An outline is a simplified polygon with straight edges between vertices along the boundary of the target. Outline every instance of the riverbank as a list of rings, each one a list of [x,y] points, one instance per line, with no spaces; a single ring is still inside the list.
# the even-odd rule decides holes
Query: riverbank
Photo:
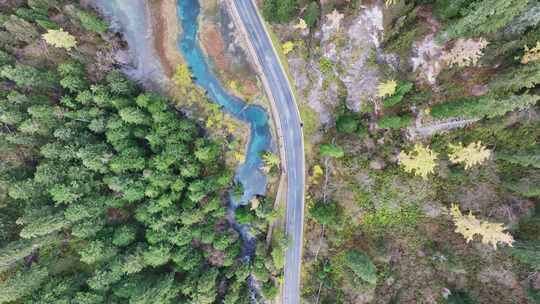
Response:
[[[181,29],[177,17],[177,11],[176,0],[149,0],[150,12],[150,19],[153,26],[154,46],[161,61],[165,73],[169,78],[173,76],[177,66],[184,63],[184,61],[177,48],[177,38],[181,33]]]

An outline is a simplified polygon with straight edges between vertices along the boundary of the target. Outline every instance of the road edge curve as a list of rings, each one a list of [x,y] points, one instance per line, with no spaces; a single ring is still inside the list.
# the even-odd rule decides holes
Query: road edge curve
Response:
[[[302,206],[297,210],[301,213],[300,236],[300,241],[295,242],[299,248],[295,248],[299,251],[299,259],[295,261],[286,261],[285,266],[285,278],[282,289],[282,303],[287,304],[299,304],[300,300],[299,296],[300,286],[301,267],[303,246],[303,233],[304,213],[306,172],[305,167],[304,137],[302,127],[300,127],[301,140],[301,144],[302,156],[301,154],[303,172],[302,173],[302,196],[301,200]],[[280,114],[275,104],[275,100],[269,85],[258,58],[255,48],[249,38],[250,37],[236,6],[235,0],[225,0],[228,6],[234,21],[244,34],[250,55],[258,70],[267,94],[269,98],[273,114],[273,116],[277,118]],[[257,5],[254,0],[249,0],[255,8],[256,13],[264,29],[265,35],[272,48],[273,55],[277,58],[281,72],[286,80],[289,92],[292,98],[294,105],[294,113],[300,122],[302,121],[296,98],[289,78],[284,68],[283,63],[273,43],[263,18],[257,8]],[[284,179],[288,185],[287,173],[287,159],[285,156],[285,145],[282,133],[282,127],[279,119],[275,119],[279,140],[280,152],[280,156],[284,164],[279,189],[283,188],[281,183]],[[295,288],[295,292],[298,296],[293,300],[283,296],[286,292],[285,289]],[[291,278],[287,276],[287,268],[296,266],[296,277]],[[291,284],[287,282],[291,280],[299,282],[297,284]],[[289,246],[286,252],[296,249]],[[289,202],[287,202],[287,213],[289,210]],[[287,192],[292,188],[287,186]],[[288,227],[290,223],[285,224]]]

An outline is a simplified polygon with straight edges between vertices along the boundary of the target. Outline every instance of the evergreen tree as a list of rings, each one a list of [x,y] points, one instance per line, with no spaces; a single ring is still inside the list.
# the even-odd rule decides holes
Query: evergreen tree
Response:
[[[499,75],[493,80],[489,84],[490,88],[495,92],[499,94],[512,93],[518,92],[523,89],[527,88],[528,89],[534,88],[540,81],[540,63],[529,63],[531,64],[522,65],[509,69],[503,73]]]
[[[26,296],[31,294],[34,291],[39,288],[40,284],[44,282],[47,278],[48,274],[47,270],[43,267],[37,266],[33,266],[28,269],[18,271],[15,275],[0,283],[0,290],[3,290],[0,294],[0,303],[10,303],[21,299]]]
[[[474,2],[463,17],[459,19],[453,24],[449,26],[445,33],[448,38],[452,39],[465,36],[478,36],[494,32],[504,27],[516,16],[523,12],[526,8],[529,1],[527,0],[483,0],[478,2]]]
[[[492,97],[492,96],[476,98],[467,98],[455,101],[448,102],[436,105],[431,110],[431,114],[433,117],[441,119],[454,117],[473,118],[484,118],[482,117],[492,118],[505,115],[506,113],[517,110],[524,110],[536,104],[540,99],[540,95],[523,94],[525,95],[513,95],[502,97]]]

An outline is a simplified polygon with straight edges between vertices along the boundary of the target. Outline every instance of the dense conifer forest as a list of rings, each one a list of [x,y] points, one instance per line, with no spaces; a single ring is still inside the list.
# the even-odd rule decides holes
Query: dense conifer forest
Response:
[[[275,269],[272,258],[265,254],[266,247],[262,244],[257,248],[262,252],[253,264],[243,261],[239,236],[227,219],[229,195],[233,182],[233,169],[226,167],[223,157],[228,145],[226,138],[210,138],[199,123],[176,110],[166,98],[147,92],[120,72],[113,58],[115,50],[124,46],[120,36],[107,31],[108,25],[94,12],[73,1],[28,0],[0,2],[0,303],[249,303],[248,278],[253,273],[261,283],[261,290],[268,298],[277,294],[268,269]],[[260,208],[257,216],[264,218],[272,211]],[[192,87],[182,91],[188,96]]]

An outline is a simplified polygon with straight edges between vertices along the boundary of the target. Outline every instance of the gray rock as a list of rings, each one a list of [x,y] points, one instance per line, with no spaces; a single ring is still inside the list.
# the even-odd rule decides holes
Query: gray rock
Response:
[[[383,160],[379,159],[378,159],[371,161],[369,165],[370,169],[375,170],[383,170],[385,168],[385,164]]]

